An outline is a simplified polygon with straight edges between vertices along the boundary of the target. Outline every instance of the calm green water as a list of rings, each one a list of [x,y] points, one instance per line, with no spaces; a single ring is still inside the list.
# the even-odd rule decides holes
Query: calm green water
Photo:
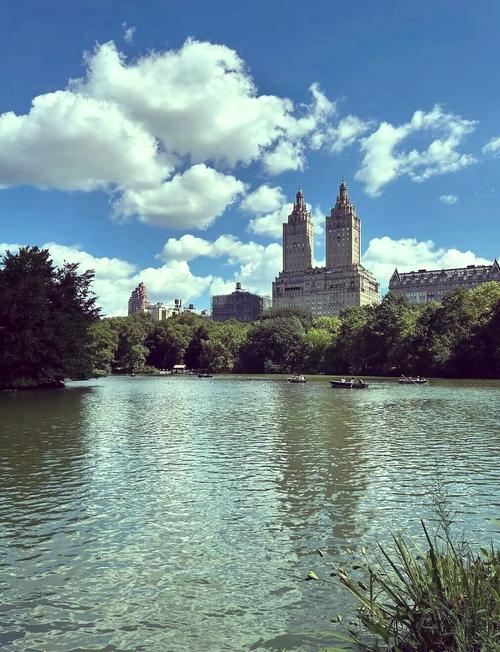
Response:
[[[329,629],[333,615],[347,608],[345,595],[333,585],[302,581],[308,569],[321,570],[318,546],[338,556],[347,545],[354,548],[388,536],[389,528],[415,530],[420,516],[427,514],[428,488],[439,471],[444,474],[460,520],[473,541],[486,542],[500,534],[491,518],[500,516],[499,446],[500,442],[500,382],[440,382],[423,388],[374,382],[368,391],[333,391],[325,380],[290,386],[283,379],[215,378],[112,378],[73,385],[62,391],[0,394],[0,648],[5,651],[38,651],[101,650],[112,651],[318,649],[334,641],[320,631]]]

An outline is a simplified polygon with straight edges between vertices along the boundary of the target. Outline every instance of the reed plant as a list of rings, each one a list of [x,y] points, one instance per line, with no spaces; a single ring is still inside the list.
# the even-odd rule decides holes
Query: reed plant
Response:
[[[346,626],[348,635],[361,649],[374,651],[388,650],[392,652],[500,652],[500,551],[492,546],[475,551],[464,540],[454,541],[450,531],[450,523],[442,513],[441,524],[432,535],[422,520],[424,546],[402,535],[394,535],[390,547],[379,545],[378,553],[369,556],[364,548],[359,556],[350,557],[349,572],[345,567],[333,564],[330,575],[337,576],[339,581],[359,602],[357,620]],[[343,618],[339,615],[336,619],[343,624]]]

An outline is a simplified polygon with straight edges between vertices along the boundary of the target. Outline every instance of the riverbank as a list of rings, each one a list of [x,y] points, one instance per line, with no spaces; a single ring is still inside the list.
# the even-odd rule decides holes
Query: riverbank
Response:
[[[48,389],[62,389],[65,387],[65,383],[60,380],[50,380],[40,381],[20,379],[14,383],[7,385],[0,386],[0,391],[26,391]]]

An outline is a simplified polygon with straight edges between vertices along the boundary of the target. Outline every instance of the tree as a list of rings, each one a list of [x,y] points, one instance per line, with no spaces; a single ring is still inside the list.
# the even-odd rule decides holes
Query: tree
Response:
[[[16,255],[8,251],[3,258],[3,266],[0,270],[0,295],[2,299],[0,306],[0,386],[14,387],[48,385],[59,385],[66,377],[75,378],[87,377],[91,374],[92,360],[88,345],[88,330],[99,314],[91,288],[94,275],[92,271],[78,273],[78,265],[67,263],[58,269],[54,265],[47,250],[42,250],[37,247],[22,247]]]
[[[388,293],[380,304],[373,307],[371,317],[365,327],[363,335],[364,366],[365,372],[377,374],[406,373],[406,343],[413,332],[418,314],[418,309],[410,303],[407,297],[403,295]]]
[[[202,344],[201,365],[202,368],[216,373],[228,372],[232,372],[235,368],[239,359],[240,350],[245,340],[248,327],[244,324],[235,320],[230,320],[223,323],[213,323],[209,331],[207,339],[203,340]]]
[[[183,362],[186,350],[189,344],[192,335],[190,326],[183,321],[179,323],[176,319],[171,318],[166,321],[156,323],[151,329],[145,340],[145,345],[148,351],[146,362],[147,364],[160,369],[170,369],[176,364]]]
[[[111,319],[101,319],[91,324],[89,331],[89,339],[88,348],[89,354],[92,360],[92,376],[102,376],[110,373],[118,344],[118,331]]]
[[[301,322],[296,316],[287,318],[281,317],[270,319],[266,319],[252,326],[249,331],[247,339],[241,350],[240,362],[242,371],[261,373],[280,373],[298,371],[303,363],[305,350],[304,335],[304,329]]]
[[[143,313],[139,313],[126,317],[122,317],[112,318],[112,322],[115,326],[118,332],[118,341],[112,366],[114,371],[118,372],[123,371],[130,373],[138,371],[144,364],[147,351],[136,348],[133,352],[134,347],[143,347],[148,336],[154,327],[154,323],[148,314]]]
[[[373,310],[371,306],[347,308],[341,315],[341,325],[337,336],[324,352],[324,364],[326,373],[364,373],[364,330],[371,318]]]

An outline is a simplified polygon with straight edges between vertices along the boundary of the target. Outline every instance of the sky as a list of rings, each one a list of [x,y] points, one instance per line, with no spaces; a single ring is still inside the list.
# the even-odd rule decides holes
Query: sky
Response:
[[[270,296],[273,277],[281,270],[281,230],[298,187],[302,187],[315,222],[315,262],[324,265],[324,220],[334,203],[342,175],[362,223],[362,263],[375,274],[384,290],[395,267],[402,271],[485,264],[500,256],[500,83],[498,74],[500,5],[496,0],[338,1],[255,0],[243,3],[220,0],[89,0],[80,3],[57,0],[0,0],[0,251],[28,244],[48,247],[55,263],[79,262],[82,269],[95,269],[95,290],[104,315],[126,314],[129,293],[142,280],[152,301],[171,303],[176,297],[201,309],[209,308],[211,295],[231,291],[238,280],[249,290]]]

